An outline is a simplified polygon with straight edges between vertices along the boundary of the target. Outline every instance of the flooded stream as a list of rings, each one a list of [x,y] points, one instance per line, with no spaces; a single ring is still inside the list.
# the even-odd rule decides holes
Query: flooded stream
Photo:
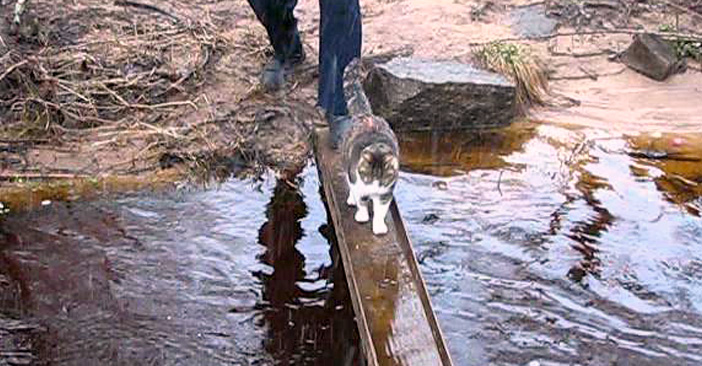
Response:
[[[587,128],[568,128],[550,124],[520,123],[500,131],[475,135],[403,135],[403,173],[396,194],[455,365],[526,365],[536,360],[540,365],[702,365],[702,164],[697,141],[670,137],[682,154],[662,155],[655,145],[669,137],[634,139]],[[230,180],[217,189],[180,192],[69,204],[52,204],[29,213],[11,215],[1,224],[0,255],[0,365],[30,364],[83,365],[360,365],[358,337],[339,259],[328,239],[333,236],[320,195],[315,166],[309,165],[297,182],[277,182],[271,178],[259,184]]]

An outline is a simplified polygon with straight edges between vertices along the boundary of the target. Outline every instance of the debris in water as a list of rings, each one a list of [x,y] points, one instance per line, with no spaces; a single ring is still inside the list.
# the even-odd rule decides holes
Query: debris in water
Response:
[[[436,181],[432,183],[432,187],[441,190],[446,190],[448,189],[448,185],[447,182],[443,181]]]
[[[432,224],[438,221],[439,220],[439,216],[435,214],[432,213],[427,215],[423,218],[422,222],[426,224]]]
[[[47,206],[51,204],[52,203],[51,200],[43,200],[41,203],[42,206]]]

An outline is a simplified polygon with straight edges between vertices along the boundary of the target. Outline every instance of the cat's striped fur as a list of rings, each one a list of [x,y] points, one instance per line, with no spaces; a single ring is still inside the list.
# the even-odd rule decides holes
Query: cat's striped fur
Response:
[[[344,133],[341,145],[342,163],[349,187],[348,205],[358,207],[354,219],[359,222],[366,222],[370,219],[368,204],[372,202],[373,206],[373,214],[372,229],[375,235],[387,233],[388,229],[385,220],[390,204],[393,198],[393,192],[399,173],[399,148],[396,136],[388,124],[383,118],[373,115],[368,101],[361,84],[362,73],[360,59],[355,59],[347,66],[344,76],[344,92],[348,107],[351,120],[348,130]]]

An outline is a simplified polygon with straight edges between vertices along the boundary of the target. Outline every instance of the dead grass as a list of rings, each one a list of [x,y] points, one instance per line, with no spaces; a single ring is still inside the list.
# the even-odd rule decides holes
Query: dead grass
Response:
[[[62,136],[69,130],[116,125],[127,127],[137,126],[146,112],[164,112],[185,105],[194,106],[191,92],[199,76],[206,72],[210,62],[225,41],[214,31],[214,26],[204,21],[164,21],[164,17],[151,14],[133,17],[124,16],[124,12],[111,4],[92,4],[88,8],[84,2],[64,2],[59,13],[39,2],[27,16],[27,23],[38,25],[37,29],[20,30],[17,43],[0,58],[0,115],[13,122],[3,124],[1,133],[15,137],[43,137]],[[102,19],[73,39],[66,39],[65,19],[83,19],[92,15]]]
[[[481,47],[474,52],[474,56],[483,67],[508,77],[516,83],[517,91],[517,104],[522,108],[526,108],[532,105],[539,105],[544,103],[544,99],[548,91],[548,81],[544,66],[540,62],[529,50],[526,46],[510,43],[494,42]]]
[[[33,145],[42,145],[44,149],[96,151],[102,149],[114,149],[118,157],[117,161],[101,161],[97,170],[42,167],[2,168],[6,172],[20,176],[57,176],[61,174],[80,176],[95,176],[105,174],[132,174],[182,164],[186,166],[192,180],[203,183],[228,178],[233,170],[242,170],[247,163],[246,172],[261,172],[263,168],[249,145],[256,132],[255,123],[236,111],[241,100],[256,98],[258,81],[250,78],[252,67],[256,68],[272,53],[262,27],[234,31],[218,17],[211,21],[208,11],[184,1],[159,4],[162,8],[144,2],[85,0],[39,0],[30,2],[19,27],[0,30],[0,139],[13,147],[22,141],[22,151]],[[212,104],[205,93],[219,71],[218,63],[225,55],[228,61],[225,71],[230,77],[218,81],[216,92],[232,92],[225,108],[233,111],[223,116],[213,112],[224,106]],[[243,85],[224,85],[232,82],[241,81]],[[84,151],[84,159],[94,158]],[[130,152],[119,158],[119,151]],[[237,5],[232,5],[233,12],[237,14]],[[17,155],[14,160],[26,160]],[[215,6],[206,2],[202,6]]]

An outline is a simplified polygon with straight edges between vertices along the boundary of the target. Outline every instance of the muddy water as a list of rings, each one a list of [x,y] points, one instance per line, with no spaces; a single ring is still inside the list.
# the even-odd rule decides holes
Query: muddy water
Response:
[[[0,364],[119,365],[266,365],[279,364],[352,365],[358,362],[358,339],[343,272],[326,238],[333,233],[326,225],[326,211],[319,199],[315,169],[307,169],[298,185],[270,180],[258,185],[233,180],[219,189],[154,197],[136,196],[112,202],[98,202],[73,205],[54,204],[31,213],[9,218],[3,223],[0,251]]]
[[[544,365],[702,365],[702,210],[700,146],[693,137],[627,139],[596,130],[569,130],[551,124],[514,126],[515,131],[475,136],[428,136],[405,137],[406,168],[418,173],[405,173],[399,195],[420,262],[457,365],[524,365],[532,360]],[[411,153],[421,145],[429,143],[423,150],[439,154],[437,158]],[[675,144],[687,146],[686,153],[665,155]],[[671,159],[651,159],[656,152]]]
[[[456,365],[524,365],[536,360],[542,365],[702,365],[702,152],[696,136],[656,135],[629,138],[595,129],[566,128],[551,124],[521,123],[503,130],[477,134],[401,135],[405,170],[396,193],[436,310]],[[0,242],[0,364],[44,363],[48,364],[201,365],[347,365],[358,364],[358,342],[345,284],[329,236],[326,213],[320,201],[315,169],[310,165],[297,183],[267,180],[259,185],[231,180],[218,189],[69,205],[53,204],[31,213],[8,217],[2,225],[3,238]]]

